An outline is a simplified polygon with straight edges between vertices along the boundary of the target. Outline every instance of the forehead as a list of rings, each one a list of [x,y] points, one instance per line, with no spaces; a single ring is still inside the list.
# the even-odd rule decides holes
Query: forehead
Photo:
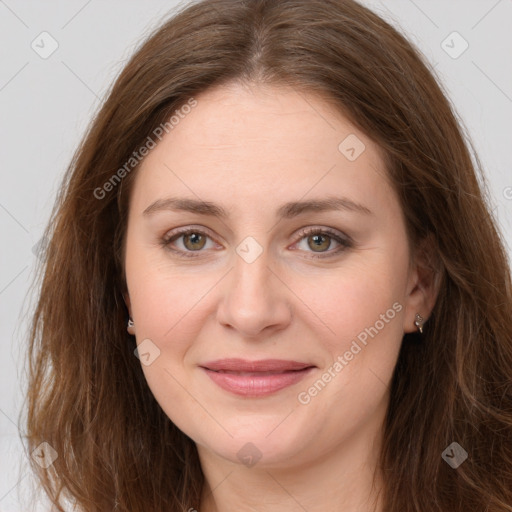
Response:
[[[387,183],[381,149],[339,112],[317,95],[283,87],[227,85],[210,89],[195,97],[197,104],[185,115],[179,116],[179,121],[148,154],[137,172],[133,201],[143,203],[167,192],[173,195],[177,192],[205,200],[222,196],[227,204],[231,202],[261,208],[266,200],[281,203],[287,200],[296,200],[308,194],[315,196],[337,192],[349,195],[355,200],[385,201],[392,192]]]

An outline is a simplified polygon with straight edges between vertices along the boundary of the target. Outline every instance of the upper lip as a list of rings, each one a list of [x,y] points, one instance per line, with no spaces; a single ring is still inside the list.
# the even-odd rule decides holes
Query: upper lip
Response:
[[[207,362],[200,365],[201,367],[216,371],[222,371],[259,372],[278,371],[301,370],[315,365],[308,363],[288,360],[274,359],[268,359],[255,361],[251,361],[238,358],[228,358]]]

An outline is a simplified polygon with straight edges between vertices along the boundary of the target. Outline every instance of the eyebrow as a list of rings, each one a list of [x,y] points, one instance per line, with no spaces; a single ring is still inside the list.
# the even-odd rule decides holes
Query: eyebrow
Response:
[[[310,212],[339,211],[345,210],[366,215],[373,215],[372,211],[362,204],[356,203],[344,197],[329,197],[325,199],[319,199],[304,201],[295,201],[286,203],[279,207],[276,213],[277,218],[289,219]],[[143,215],[150,215],[156,212],[168,210],[175,211],[184,211],[201,215],[212,216],[222,219],[227,219],[229,215],[228,211],[221,206],[211,202],[187,198],[168,197],[170,198],[158,199],[150,205],[143,211]]]

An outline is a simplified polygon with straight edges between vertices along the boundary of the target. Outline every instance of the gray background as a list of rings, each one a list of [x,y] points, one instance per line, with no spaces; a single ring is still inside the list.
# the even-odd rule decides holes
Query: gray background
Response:
[[[77,145],[110,84],[140,41],[178,4],[174,1],[120,1],[80,0],[44,1],[0,0],[0,136],[1,144],[0,231],[2,248],[0,254],[0,449],[0,512],[29,510],[24,502],[32,482],[19,437],[17,422],[23,399],[24,379],[22,370],[27,329],[27,293],[36,260],[33,248],[40,238],[62,176]],[[512,155],[510,149],[512,141],[512,0],[364,0],[364,4],[375,10],[405,33],[434,65],[438,78],[455,107],[484,165],[493,199],[493,209],[512,255]],[[51,49],[49,36],[39,36],[46,30],[58,44],[57,50],[45,59],[31,45],[41,52]],[[462,38],[449,36],[455,30]],[[470,46],[459,56],[466,43]],[[39,510],[50,510],[41,504]]]

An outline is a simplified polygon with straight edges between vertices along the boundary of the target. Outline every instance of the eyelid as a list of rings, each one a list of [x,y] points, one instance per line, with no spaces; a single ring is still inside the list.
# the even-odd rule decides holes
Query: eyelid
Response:
[[[322,259],[327,259],[330,257],[334,257],[340,254],[346,250],[353,247],[355,245],[351,237],[342,232],[329,227],[309,226],[309,227],[303,228],[295,235],[298,239],[293,245],[300,243],[305,237],[315,235],[315,234],[326,235],[338,243],[340,247],[328,251],[315,253],[314,251],[308,252],[309,255],[305,258]]]
[[[299,242],[305,235],[312,235],[317,233],[329,235],[332,238],[338,239],[342,242],[349,244],[353,244],[354,243],[351,237],[344,233],[340,231],[333,228],[318,226],[308,226],[298,231],[295,236],[300,237]]]
[[[202,226],[196,227],[193,225],[189,225],[181,227],[173,229],[171,234],[166,233],[161,239],[159,243],[166,249],[170,250],[172,252],[185,257],[194,257],[199,256],[202,251],[185,251],[173,249],[170,247],[171,243],[178,239],[182,236],[191,233],[198,233],[206,236],[212,240],[216,243],[218,243],[215,236],[212,235],[210,230]]]

